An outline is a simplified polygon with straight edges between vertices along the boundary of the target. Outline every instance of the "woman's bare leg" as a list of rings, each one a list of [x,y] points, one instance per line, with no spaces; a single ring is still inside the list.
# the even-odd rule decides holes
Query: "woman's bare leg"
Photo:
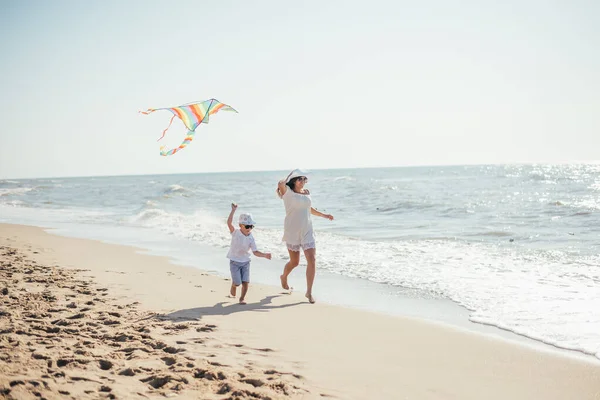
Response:
[[[285,265],[283,273],[280,277],[282,288],[289,291],[289,286],[287,280],[288,277],[294,268],[298,266],[300,257],[300,251],[293,251],[288,249],[289,257],[290,255],[290,260]]]
[[[312,289],[316,272],[316,248],[311,248],[313,249],[309,249],[303,250],[307,261],[306,280],[307,278],[307,289],[306,296],[311,304],[315,302],[315,301],[312,295]]]

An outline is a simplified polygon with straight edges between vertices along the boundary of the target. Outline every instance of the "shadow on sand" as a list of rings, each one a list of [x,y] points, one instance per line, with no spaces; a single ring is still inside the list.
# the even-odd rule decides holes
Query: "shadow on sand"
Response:
[[[160,320],[183,321],[188,321],[199,320],[204,316],[225,316],[240,312],[268,312],[269,310],[286,308],[310,303],[305,302],[301,302],[279,305],[271,305],[273,299],[277,297],[281,297],[281,295],[274,295],[272,296],[268,296],[257,303],[249,303],[245,305],[241,305],[238,303],[233,303],[225,306],[223,305],[229,302],[219,302],[213,306],[193,308],[180,310],[167,314],[162,314],[157,316]]]

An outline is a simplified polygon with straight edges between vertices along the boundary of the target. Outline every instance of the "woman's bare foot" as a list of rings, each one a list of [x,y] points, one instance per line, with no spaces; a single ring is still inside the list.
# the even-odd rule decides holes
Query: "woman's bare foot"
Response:
[[[230,291],[230,293],[231,297],[235,297],[236,295],[236,287],[233,285],[232,284]]]
[[[240,305],[244,305],[247,304],[244,299],[240,298],[239,303]]]
[[[305,296],[309,301],[312,305],[313,304],[316,302],[312,295],[313,294],[306,293]]]
[[[287,278],[282,275],[281,274],[280,279],[282,288],[286,290],[290,290],[290,288],[287,282]]]

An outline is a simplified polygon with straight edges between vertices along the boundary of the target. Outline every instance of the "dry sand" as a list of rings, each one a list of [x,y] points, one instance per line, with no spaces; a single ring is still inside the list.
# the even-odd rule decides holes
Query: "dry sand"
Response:
[[[196,398],[207,399],[266,398],[415,399],[600,399],[600,363],[551,350],[544,351],[509,342],[414,319],[393,317],[321,304],[309,305],[300,293],[287,294],[275,286],[251,285],[245,307],[226,297],[230,282],[197,269],[173,265],[165,258],[141,254],[133,248],[52,235],[39,228],[2,224],[0,230],[0,396],[17,399],[53,398]],[[302,271],[295,271],[292,279],[303,279]]]

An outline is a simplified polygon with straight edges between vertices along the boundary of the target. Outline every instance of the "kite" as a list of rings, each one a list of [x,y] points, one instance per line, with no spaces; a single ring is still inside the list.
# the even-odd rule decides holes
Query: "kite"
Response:
[[[182,105],[177,107],[169,108],[148,109],[147,111],[140,111],[141,114],[147,115],[155,111],[164,110],[170,111],[173,115],[167,127],[163,132],[161,137],[157,140],[159,141],[163,138],[170,127],[175,117],[180,118],[188,130],[187,134],[183,141],[178,147],[168,150],[163,146],[160,147],[160,156],[169,156],[174,154],[188,145],[193,140],[196,128],[201,124],[209,122],[209,116],[214,114],[221,110],[238,112],[230,106],[222,103],[215,99],[211,99],[200,102],[195,102]]]

